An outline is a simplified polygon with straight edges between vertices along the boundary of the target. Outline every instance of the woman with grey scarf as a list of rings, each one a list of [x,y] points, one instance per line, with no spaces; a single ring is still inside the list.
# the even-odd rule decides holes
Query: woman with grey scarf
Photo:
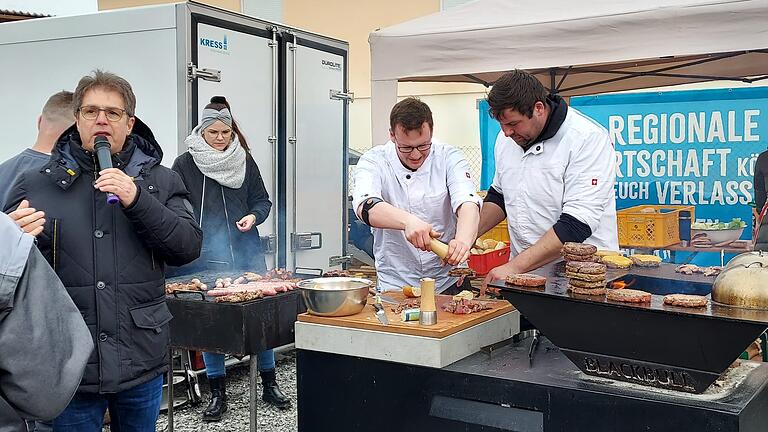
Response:
[[[250,271],[264,274],[267,270],[257,226],[265,221],[269,214],[271,203],[258,168],[250,153],[246,140],[232,116],[229,104],[224,97],[215,96],[204,109],[200,123],[185,140],[188,150],[174,161],[173,169],[180,174],[189,192],[195,216],[203,231],[203,245],[200,258],[184,267],[176,273],[192,274],[201,271]],[[218,421],[227,409],[224,354],[216,353],[202,353],[212,394],[211,402],[202,416],[204,421]],[[281,392],[276,382],[274,353],[271,349],[258,353],[257,362],[263,385],[263,400],[281,409],[288,409],[291,404],[290,399]]]

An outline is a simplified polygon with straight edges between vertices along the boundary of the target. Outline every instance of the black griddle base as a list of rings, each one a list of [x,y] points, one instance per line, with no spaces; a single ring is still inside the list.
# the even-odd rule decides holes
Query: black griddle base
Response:
[[[741,382],[729,391],[699,395],[648,388],[584,375],[549,340],[543,339],[536,351],[533,367],[528,362],[528,340],[493,351],[492,355],[480,352],[442,369],[435,369],[299,349],[297,361],[298,403],[298,425],[301,432],[326,431],[438,431],[597,432],[681,432],[686,431],[765,432],[768,428],[768,363],[751,370]]]

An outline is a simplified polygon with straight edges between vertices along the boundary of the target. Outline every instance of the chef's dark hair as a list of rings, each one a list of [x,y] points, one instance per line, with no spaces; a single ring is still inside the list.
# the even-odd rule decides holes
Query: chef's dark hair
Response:
[[[489,115],[493,118],[498,120],[501,114],[507,109],[512,109],[531,119],[536,102],[546,103],[548,92],[541,82],[532,75],[526,72],[519,70],[515,70],[505,74],[498,79],[494,84],[488,95],[487,99],[489,106]]]
[[[431,110],[427,104],[414,97],[409,97],[395,104],[390,113],[390,128],[393,134],[397,125],[401,125],[405,131],[420,130],[425,121],[429,126],[431,131],[433,128],[433,119]]]
[[[216,110],[220,110],[226,107],[232,114],[232,111],[229,103],[224,96],[214,96],[210,99],[210,103],[205,106],[205,108],[211,108]],[[232,129],[236,134],[241,145],[247,152],[250,152],[250,149],[244,136],[236,122],[233,114],[232,121]]]

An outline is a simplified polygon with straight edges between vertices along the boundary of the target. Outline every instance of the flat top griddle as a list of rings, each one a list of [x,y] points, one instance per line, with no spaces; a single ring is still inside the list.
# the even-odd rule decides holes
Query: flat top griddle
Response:
[[[714,278],[701,275],[685,275],[674,272],[675,265],[663,264],[657,268],[637,268],[609,271],[606,276],[608,281],[635,281],[631,287],[652,293],[652,302],[648,304],[633,304],[610,301],[603,296],[587,296],[568,293],[563,261],[543,266],[536,273],[547,277],[546,287],[537,289],[496,283],[491,284],[556,345],[586,374],[693,393],[702,393],[768,326],[768,311],[745,309],[710,303],[709,307],[696,309],[663,305],[662,295],[673,293],[710,294]]]
[[[688,275],[675,272],[676,265],[663,263],[658,267],[633,267],[627,270],[607,269],[606,278],[609,286],[612,281],[634,282],[628,288],[646,291],[652,294],[651,303],[627,303],[608,300],[603,296],[592,296],[575,294],[567,290],[568,283],[565,277],[565,262],[560,261],[531,272],[547,277],[545,289],[506,285],[502,282],[495,282],[490,285],[502,290],[527,292],[532,295],[553,296],[565,297],[573,301],[593,303],[597,302],[606,303],[618,308],[641,309],[667,314],[675,314],[694,315],[729,320],[747,321],[768,325],[768,310],[758,310],[729,306],[710,301],[705,308],[688,308],[663,304],[663,295],[677,293],[710,296],[715,277],[698,274]]]

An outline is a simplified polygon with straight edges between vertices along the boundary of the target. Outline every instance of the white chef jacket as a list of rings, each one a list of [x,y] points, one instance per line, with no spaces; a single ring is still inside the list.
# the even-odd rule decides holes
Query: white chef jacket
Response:
[[[477,194],[470,174],[469,165],[459,150],[433,139],[430,153],[418,171],[412,171],[404,166],[399,159],[394,143],[390,141],[383,145],[373,147],[360,158],[354,173],[353,205],[356,212],[362,202],[368,198],[375,197],[410,213],[431,224],[434,230],[442,234],[440,240],[447,243],[455,237],[457,219],[456,212],[462,203],[471,202],[481,205],[482,200]],[[417,249],[406,239],[404,231],[398,230],[373,228],[375,261],[378,278],[378,287],[381,291],[400,290],[404,285],[419,286],[420,277],[436,278],[436,291],[441,292],[457,281],[447,275],[452,266],[442,264],[442,260],[433,253]]]
[[[534,244],[557,222],[563,212],[590,226],[593,235],[584,242],[596,246],[600,249],[618,250],[618,240],[614,186],[616,175],[616,162],[614,149],[606,129],[572,107],[569,107],[564,122],[553,137],[535,144],[525,151],[513,140],[500,132],[495,143],[495,155],[496,171],[492,186],[503,195],[507,216],[511,254],[515,256]]]

